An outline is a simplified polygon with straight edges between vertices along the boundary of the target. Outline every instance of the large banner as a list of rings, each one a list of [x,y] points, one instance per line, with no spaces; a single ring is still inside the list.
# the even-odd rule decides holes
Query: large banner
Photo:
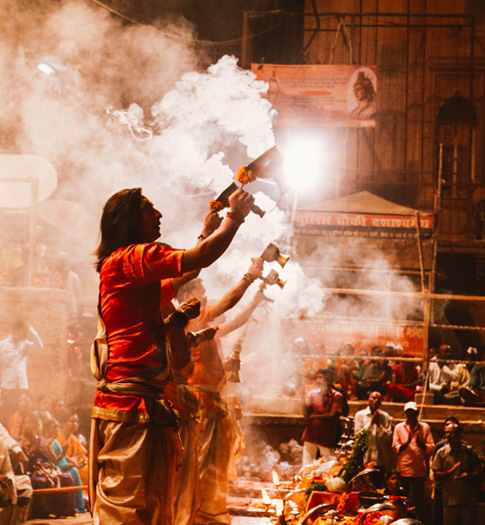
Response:
[[[269,86],[267,97],[278,113],[276,123],[283,126],[312,126],[375,127],[377,88],[377,66],[329,65],[288,65],[252,64],[251,69],[258,79],[267,82]]]
[[[388,238],[415,238],[417,234],[417,220],[416,216],[380,214],[347,213],[298,210],[294,220],[294,233],[302,235],[333,236]],[[430,215],[425,216],[419,215],[420,234],[424,239],[432,236],[434,218]]]

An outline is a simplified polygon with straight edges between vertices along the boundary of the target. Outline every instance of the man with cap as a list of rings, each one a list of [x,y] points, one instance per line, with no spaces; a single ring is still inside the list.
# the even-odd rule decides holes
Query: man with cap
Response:
[[[428,424],[418,420],[418,408],[414,400],[405,404],[404,409],[406,420],[396,425],[394,430],[392,448],[397,457],[397,469],[401,475],[403,486],[415,507],[418,518],[422,521],[423,525],[427,525],[427,515],[425,503],[425,481],[427,474],[428,459],[434,449],[435,444]]]

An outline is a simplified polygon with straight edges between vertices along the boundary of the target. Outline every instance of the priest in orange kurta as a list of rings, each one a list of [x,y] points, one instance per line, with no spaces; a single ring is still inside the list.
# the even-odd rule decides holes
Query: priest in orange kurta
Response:
[[[119,191],[106,202],[101,219],[101,241],[97,251],[97,269],[100,274],[99,303],[99,329],[92,351],[92,370],[98,382],[93,411],[90,464],[90,504],[95,524],[173,524],[173,482],[179,444],[176,412],[163,399],[163,391],[171,370],[169,354],[166,349],[161,310],[161,280],[175,277],[208,266],[224,253],[255,200],[241,189],[230,196],[231,211],[218,229],[195,247],[186,251],[173,249],[153,242],[159,237],[161,214],[141,192],[140,188]]]

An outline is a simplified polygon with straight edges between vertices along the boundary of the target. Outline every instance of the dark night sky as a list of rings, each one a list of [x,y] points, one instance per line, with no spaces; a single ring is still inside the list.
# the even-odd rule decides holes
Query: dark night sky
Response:
[[[112,7],[136,20],[148,22],[158,18],[182,15],[197,26],[200,40],[222,41],[234,39],[241,36],[243,15],[244,11],[269,11],[273,10],[298,11],[303,10],[304,0],[105,0],[105,4]]]

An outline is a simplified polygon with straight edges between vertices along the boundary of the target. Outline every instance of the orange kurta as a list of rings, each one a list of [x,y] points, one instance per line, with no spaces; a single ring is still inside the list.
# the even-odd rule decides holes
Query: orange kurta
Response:
[[[143,525],[173,525],[173,484],[176,462],[180,451],[177,431],[158,420],[156,411],[149,416],[143,395],[127,395],[121,390],[118,394],[97,390],[92,415],[94,419],[91,432],[89,493],[94,522],[99,523]],[[168,284],[160,281],[181,275],[183,251],[150,243],[130,246],[118,249],[103,262],[100,274],[99,308],[108,346],[95,373],[96,377],[115,387],[117,381],[126,380],[133,394],[137,386],[145,387],[149,394],[162,394],[170,369],[169,355],[166,351],[161,314],[162,290]]]
[[[161,392],[167,373],[168,359],[163,338],[163,329],[161,325],[161,280],[180,276],[183,251],[171,249],[157,244],[149,243],[120,248],[108,257],[103,263],[100,274],[100,313],[106,327],[106,333],[109,349],[106,379],[109,382],[125,378],[141,378],[153,386],[159,385]],[[145,402],[141,397],[126,395],[115,395],[97,390],[92,417],[106,420],[144,423],[148,422]]]

